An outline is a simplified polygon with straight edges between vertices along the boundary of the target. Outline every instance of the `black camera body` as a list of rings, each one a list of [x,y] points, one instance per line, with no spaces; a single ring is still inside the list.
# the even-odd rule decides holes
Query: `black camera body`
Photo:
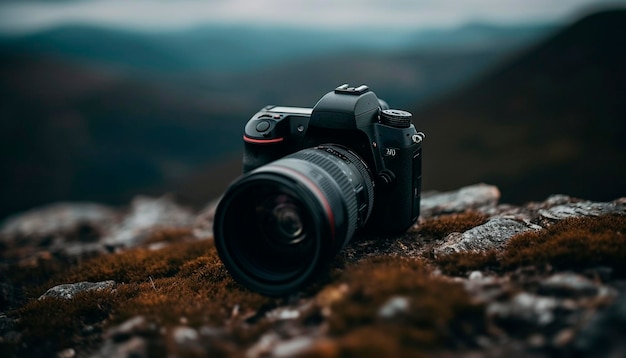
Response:
[[[339,144],[356,152],[366,163],[374,176],[375,181],[374,208],[367,227],[376,231],[386,233],[402,233],[415,222],[419,215],[421,188],[421,158],[423,133],[417,132],[411,121],[411,115],[406,111],[390,110],[386,102],[379,99],[367,86],[353,87],[343,85],[323,96],[313,108],[267,106],[253,116],[245,126],[244,141],[243,172],[245,173],[300,150],[327,143]]]
[[[251,289],[267,295],[277,296],[290,293],[310,282],[349,241],[358,230],[390,234],[402,233],[415,222],[419,215],[421,188],[421,160],[423,133],[416,131],[409,112],[391,109],[366,86],[353,87],[342,85],[322,97],[313,108],[266,106],[247,122],[244,133],[243,175],[229,186],[217,207],[213,226],[216,249],[226,267],[236,281]]]

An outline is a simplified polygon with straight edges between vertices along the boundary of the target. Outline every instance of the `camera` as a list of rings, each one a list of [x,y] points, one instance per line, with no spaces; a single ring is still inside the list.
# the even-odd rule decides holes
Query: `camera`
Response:
[[[310,283],[340,250],[348,243],[357,231],[396,234],[405,232],[419,217],[421,186],[421,156],[424,134],[415,130],[409,112],[392,109],[365,85],[354,87],[345,84],[324,95],[313,108],[277,106],[265,106],[245,124],[244,135],[243,174],[227,188],[217,207],[214,220],[214,234],[217,251],[226,268],[237,282],[255,291],[272,296],[288,295]]]

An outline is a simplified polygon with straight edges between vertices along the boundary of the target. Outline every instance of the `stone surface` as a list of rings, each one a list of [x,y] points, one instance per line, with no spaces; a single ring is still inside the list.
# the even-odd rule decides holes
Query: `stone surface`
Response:
[[[64,284],[53,287],[47,290],[43,295],[39,297],[40,300],[46,298],[52,297],[53,298],[67,299],[71,299],[77,294],[81,292],[92,291],[96,291],[115,288],[116,282],[111,280],[106,281],[96,282],[82,282],[70,284]]]
[[[622,288],[617,300],[611,304],[608,308],[590,318],[590,321],[582,329],[573,343],[574,348],[574,352],[582,356],[621,357],[626,356],[626,342],[624,330],[626,326],[626,297],[624,289],[626,286],[622,284]]]
[[[170,228],[187,227],[191,226],[194,217],[192,211],[182,207],[177,204],[168,196],[158,198],[140,197],[133,199],[129,212],[120,223],[114,226],[109,235],[103,238],[103,243],[108,246],[115,247],[134,247],[156,229],[165,227]]]
[[[494,186],[485,184],[476,184],[452,191],[440,193],[423,193],[421,198],[420,215],[426,217],[439,214],[463,212],[469,210],[486,210],[496,205],[500,197],[500,192],[498,188]]]
[[[10,217],[0,224],[0,244],[4,245],[0,258],[34,264],[41,259],[45,259],[52,255],[59,255],[78,259],[117,250],[130,248],[140,245],[153,233],[163,228],[171,229],[182,228],[192,230],[198,239],[212,238],[212,217],[215,207],[215,202],[210,205],[197,216],[192,210],[178,205],[168,195],[157,198],[139,196],[134,199],[128,209],[111,207],[93,203],[66,203],[52,204]]]
[[[522,222],[510,219],[496,217],[491,219],[485,224],[475,227],[463,233],[453,233],[447,236],[442,244],[434,249],[435,254],[446,254],[456,252],[477,251],[485,251],[491,249],[500,247],[505,244],[508,239],[520,233],[532,230],[536,230],[539,228]]]
[[[33,209],[10,217],[0,224],[0,241],[4,246],[4,250],[0,253],[0,257],[11,260],[22,260],[35,259],[51,254],[61,254],[71,256],[81,256],[105,251],[98,242],[102,236],[106,235],[119,218],[118,214],[113,208],[103,205],[92,203],[59,203]]]
[[[543,217],[548,219],[559,220],[572,217],[591,216],[595,216],[611,214],[620,215],[626,215],[626,204],[618,202],[619,201],[605,203],[585,201],[584,202],[564,203],[560,205],[556,205],[546,209],[539,210],[539,214]]]
[[[405,297],[396,296],[391,298],[382,305],[378,311],[378,316],[385,319],[391,319],[402,314],[407,312],[409,308],[409,300]]]
[[[599,286],[585,276],[567,272],[565,273],[557,273],[540,282],[540,291],[544,294],[558,296],[580,298],[578,297],[595,296],[599,293]]]
[[[193,222],[193,233],[196,237],[200,239],[213,237],[213,222],[215,213],[219,200],[214,200],[205,206],[196,216]]]
[[[114,221],[116,214],[115,210],[109,206],[93,203],[58,203],[38,208],[19,214],[10,217],[0,224],[0,240],[5,241],[28,240],[42,240],[46,238],[57,236],[65,236],[75,234],[80,234],[80,228],[91,228],[95,230],[103,230]]]

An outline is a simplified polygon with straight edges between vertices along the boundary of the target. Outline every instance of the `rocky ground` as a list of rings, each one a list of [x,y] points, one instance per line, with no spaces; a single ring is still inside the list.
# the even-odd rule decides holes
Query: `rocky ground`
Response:
[[[385,356],[402,354],[432,356],[587,356],[626,357],[626,197],[602,204],[559,195],[521,206],[499,204],[499,189],[482,183],[446,193],[425,193],[422,202],[422,214],[418,223],[401,237],[358,237],[333,261],[327,274],[306,290],[284,298],[269,298],[248,291],[233,281],[220,263],[211,240],[214,202],[198,213],[178,205],[169,198],[138,197],[125,209],[90,203],[59,203],[10,217],[0,226],[0,347],[2,356],[115,357],[228,355],[232,356]]]

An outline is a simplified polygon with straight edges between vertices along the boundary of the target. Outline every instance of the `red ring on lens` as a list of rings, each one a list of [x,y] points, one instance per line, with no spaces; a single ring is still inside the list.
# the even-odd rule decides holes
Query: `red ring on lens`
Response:
[[[321,203],[325,211],[329,221],[331,232],[331,239],[334,243],[335,237],[335,220],[329,203],[326,197],[323,193],[321,189],[311,180],[307,177],[301,173],[291,168],[277,165],[272,165],[272,168],[276,169],[276,171],[282,171],[287,173],[292,176],[297,176],[299,180],[305,184],[315,195]]]

